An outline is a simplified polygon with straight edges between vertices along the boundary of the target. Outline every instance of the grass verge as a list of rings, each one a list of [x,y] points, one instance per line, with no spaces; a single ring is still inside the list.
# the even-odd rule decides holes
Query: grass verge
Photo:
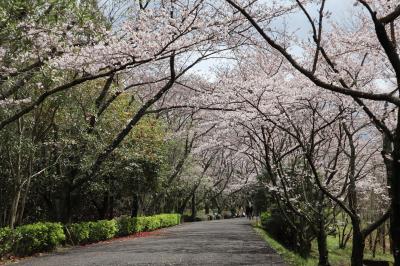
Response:
[[[318,254],[317,247],[316,243],[312,242],[312,251],[310,257],[306,259],[291,251],[286,248],[273,238],[263,229],[261,227],[255,226],[254,228],[257,233],[267,242],[270,247],[277,251],[277,253],[281,255],[283,259],[288,265],[295,266],[313,266],[318,265]],[[351,251],[351,243],[349,243],[345,249],[338,248],[337,239],[332,236],[328,236],[327,242],[329,253],[329,260],[332,266],[345,266],[350,265]],[[382,260],[389,261],[393,264],[393,258],[391,254],[386,254],[378,253],[374,259],[375,260]],[[372,254],[366,250],[364,257],[366,259],[372,259]]]

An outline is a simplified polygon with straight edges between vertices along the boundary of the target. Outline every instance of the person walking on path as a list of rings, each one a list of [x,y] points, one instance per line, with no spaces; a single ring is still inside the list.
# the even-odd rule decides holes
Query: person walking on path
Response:
[[[246,206],[246,215],[249,220],[251,220],[253,216],[253,208],[251,204],[250,204]]]

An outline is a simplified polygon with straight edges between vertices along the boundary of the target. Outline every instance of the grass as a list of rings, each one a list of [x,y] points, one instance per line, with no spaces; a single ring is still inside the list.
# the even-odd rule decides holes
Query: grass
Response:
[[[313,258],[305,259],[300,256],[297,254],[287,249],[278,242],[271,237],[265,230],[259,227],[255,227],[256,232],[260,234],[270,247],[274,249],[277,253],[281,255],[284,260],[288,265],[299,266],[313,266],[318,265],[318,260]]]
[[[277,253],[281,255],[284,260],[288,265],[297,266],[313,266],[318,265],[318,256],[317,243],[314,241],[312,244],[312,250],[311,255],[308,259],[303,258],[294,252],[289,250],[283,246],[277,241],[270,236],[265,230],[257,226],[253,228],[263,237],[263,238]],[[332,236],[328,236],[327,242],[329,253],[329,260],[332,266],[345,266],[350,265],[351,251],[351,242],[349,242],[345,249],[340,249],[338,246],[338,241],[336,237]],[[393,257],[389,254],[377,253],[374,260],[384,260],[389,261],[393,263]],[[366,249],[364,259],[372,259],[372,253]]]

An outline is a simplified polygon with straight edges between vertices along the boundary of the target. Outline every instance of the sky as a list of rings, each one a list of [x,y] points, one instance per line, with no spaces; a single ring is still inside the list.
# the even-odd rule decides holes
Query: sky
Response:
[[[311,29],[308,21],[304,14],[299,12],[286,17],[284,21],[281,19],[277,20],[273,23],[275,27],[280,28],[284,22],[290,31],[295,31],[298,36],[302,38],[307,38],[312,36],[309,34],[310,28]],[[331,17],[336,19],[340,22],[346,23],[346,21],[350,21],[352,17],[352,11],[354,11],[354,0],[326,0],[325,10],[332,13]],[[214,79],[211,69],[222,62],[218,59],[213,59],[204,61],[197,65],[192,71],[193,72],[200,74],[204,76],[208,79]],[[317,17],[319,6],[312,6],[308,5],[307,9],[313,17]],[[295,49],[292,51],[295,53],[301,53]]]

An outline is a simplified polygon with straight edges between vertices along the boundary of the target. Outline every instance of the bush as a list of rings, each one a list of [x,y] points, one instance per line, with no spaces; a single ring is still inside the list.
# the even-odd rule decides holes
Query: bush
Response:
[[[16,255],[30,255],[37,252],[50,251],[62,243],[65,239],[65,235],[63,230],[63,226],[59,223],[53,223],[45,222],[47,223],[38,222],[40,223],[30,224],[18,227],[15,230],[15,242],[13,246],[13,250]]]
[[[232,213],[231,211],[223,211],[222,214],[223,219],[228,219],[233,218]]]
[[[77,223],[66,225],[65,229],[67,238],[71,244],[75,245],[76,244],[82,244],[87,243],[89,242],[90,232],[90,224],[87,222],[83,222],[81,223]]]
[[[145,217],[146,224],[145,229],[147,231],[152,231],[161,228],[161,219],[157,216],[147,216],[149,217]]]
[[[5,228],[0,228],[0,258],[4,256],[5,255],[9,254],[12,250],[13,243],[14,239],[14,233],[12,229],[8,227],[3,227]]]
[[[168,227],[176,225],[180,223],[180,215],[178,214],[161,214],[156,216],[160,219],[160,226],[161,228]]]
[[[37,252],[50,251],[62,243],[66,240],[73,245],[78,244],[91,243],[109,239],[116,235],[123,236],[131,234],[135,232],[151,231],[159,228],[172,226],[180,223],[181,219],[181,215],[177,214],[161,214],[153,216],[132,218],[127,216],[122,216],[114,220],[102,220],[94,222],[86,222],[69,224],[64,227],[59,223],[40,222],[34,224],[30,224],[18,227],[14,230],[7,228],[0,228],[0,257],[12,253],[15,255],[30,255]]]
[[[272,210],[272,213],[261,213],[260,217],[263,228],[276,240],[286,247],[298,253],[304,257],[308,256],[311,249],[311,240],[303,237],[303,234],[309,233],[313,231],[304,231],[311,229],[306,226],[308,225],[300,220],[296,221],[297,225],[301,226],[303,224],[304,227],[300,228],[300,231],[296,231],[291,227],[287,226],[288,222],[285,217],[280,214],[278,210]]]
[[[263,212],[260,216],[262,226],[266,231],[278,241],[285,245],[287,247],[292,247],[294,243],[291,243],[297,239],[291,229],[287,226],[285,225],[287,224],[283,217],[277,213],[273,213]]]
[[[160,218],[156,216],[151,216],[143,217],[145,216],[141,217],[137,217],[136,220],[135,228],[135,232],[152,231],[161,227]]]
[[[119,223],[115,220],[100,220],[95,222],[87,222],[77,223],[71,224],[66,226],[66,234],[70,243],[74,245],[75,244],[81,244],[92,243],[113,238],[119,231]]]
[[[135,232],[152,231],[157,229],[171,226],[179,224],[181,219],[181,215],[179,214],[161,214],[157,215],[144,217],[137,217],[135,223],[134,230]]]
[[[216,214],[215,217],[216,220],[220,220],[224,218],[221,214]]]
[[[118,231],[117,224],[116,220],[98,220],[100,221],[92,222],[88,222],[90,231],[89,234],[89,242],[96,242],[113,238],[116,234]]]
[[[118,231],[118,236],[126,236],[131,234],[135,232],[136,218],[134,218],[127,216],[120,216],[120,217],[116,219],[117,223]]]
[[[266,228],[267,226],[268,220],[271,216],[272,215],[268,212],[262,212],[260,215],[260,219],[262,227]]]
[[[146,225],[146,221],[145,217],[137,217],[135,223],[134,228],[134,232],[141,232],[145,231]]]

